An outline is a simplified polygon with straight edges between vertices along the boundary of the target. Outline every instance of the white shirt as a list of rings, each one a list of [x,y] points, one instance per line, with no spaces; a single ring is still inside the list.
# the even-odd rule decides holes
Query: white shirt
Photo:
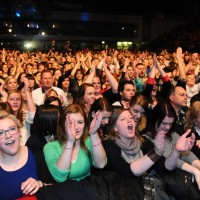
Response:
[[[33,121],[35,114],[35,112],[30,112],[27,110],[24,111],[24,116],[23,125],[21,129],[20,130],[21,135],[20,142],[21,145],[25,145],[26,143],[26,142],[30,136],[30,127],[32,123],[33,125]]]
[[[40,105],[44,104],[44,101],[45,93],[42,89],[42,87],[38,88],[32,91],[32,97],[35,104],[39,106]],[[64,102],[64,106],[67,106],[68,104],[68,102],[65,94],[63,90],[57,87],[54,87],[53,85],[52,89],[54,89],[58,94],[58,95],[63,97]]]
[[[190,87],[186,85],[187,100],[187,105],[189,108],[190,104],[190,101],[192,97],[200,92],[200,83],[196,84],[194,86]]]

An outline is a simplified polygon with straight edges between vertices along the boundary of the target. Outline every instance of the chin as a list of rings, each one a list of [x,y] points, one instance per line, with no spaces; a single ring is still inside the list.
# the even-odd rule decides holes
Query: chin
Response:
[[[76,140],[80,140],[80,139],[82,135],[83,134],[79,135],[76,135]]]

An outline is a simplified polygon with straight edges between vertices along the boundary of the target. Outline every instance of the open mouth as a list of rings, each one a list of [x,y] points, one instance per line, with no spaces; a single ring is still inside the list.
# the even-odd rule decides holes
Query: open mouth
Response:
[[[5,143],[5,145],[10,146],[14,145],[15,144],[15,140],[9,140],[9,141]]]
[[[131,131],[133,130],[133,125],[128,125],[128,130]]]

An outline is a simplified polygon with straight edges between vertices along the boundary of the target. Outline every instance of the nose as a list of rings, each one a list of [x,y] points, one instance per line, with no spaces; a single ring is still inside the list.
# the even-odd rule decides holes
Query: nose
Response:
[[[170,129],[171,125],[169,124],[167,124],[165,125],[168,130]]]
[[[139,111],[136,115],[139,120],[141,117],[141,113]]]
[[[132,117],[128,117],[127,121],[129,122],[133,120]]]
[[[75,129],[77,130],[79,127],[79,125],[76,121],[75,123]]]
[[[11,135],[8,129],[7,131],[6,129],[5,134],[5,138],[9,138]]]

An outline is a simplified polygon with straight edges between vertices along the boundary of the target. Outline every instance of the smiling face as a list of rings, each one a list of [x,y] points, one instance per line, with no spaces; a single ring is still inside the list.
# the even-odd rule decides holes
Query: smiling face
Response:
[[[20,143],[20,133],[19,131],[12,135],[7,131],[6,133],[6,137],[0,139],[0,149],[2,153],[12,156],[16,154],[18,151]],[[9,118],[5,118],[5,119],[0,120],[0,132],[1,134],[1,130],[7,130],[14,126],[17,126],[13,120]]]
[[[90,105],[92,105],[94,103],[95,99],[95,91],[94,87],[90,87],[90,86],[86,88],[84,97],[83,97],[86,103]]]
[[[73,121],[74,121],[75,125],[76,136],[76,140],[79,140],[83,134],[84,129],[85,125],[85,123],[83,115],[80,113],[73,113],[69,114],[70,116],[70,120]]]
[[[96,93],[100,93],[101,87],[101,83],[99,77],[95,77],[94,76],[93,81],[92,83],[95,89],[95,91]]]
[[[135,135],[135,124],[133,118],[131,114],[128,110],[126,110],[122,112],[119,116],[116,122],[115,127],[115,131],[117,131],[119,135],[123,142],[129,145],[132,140],[132,139]]]

